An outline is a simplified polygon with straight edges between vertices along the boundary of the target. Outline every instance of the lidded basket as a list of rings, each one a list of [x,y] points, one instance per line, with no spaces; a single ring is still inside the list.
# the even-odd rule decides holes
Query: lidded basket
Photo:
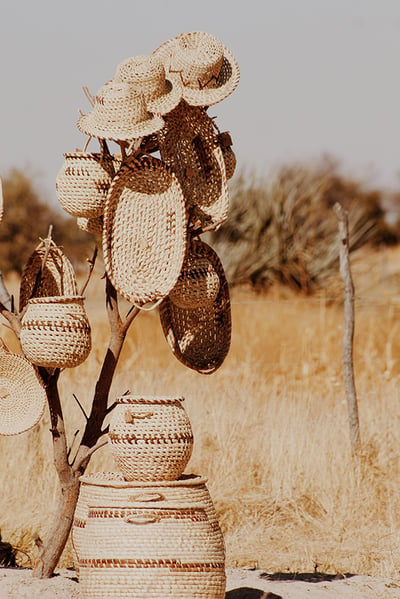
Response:
[[[103,213],[105,201],[114,175],[114,161],[111,155],[96,153],[88,153],[78,152],[64,154],[65,159],[56,177],[56,190],[58,199],[63,209],[68,213],[76,217],[91,218],[99,216]]]
[[[22,319],[22,326],[20,336],[21,347],[26,358],[36,365],[48,368],[66,368],[79,366],[87,357],[91,349],[91,329],[84,305],[84,296],[54,296],[32,298],[28,302],[25,314]]]
[[[135,599],[192,599],[196,598],[221,599],[225,598],[225,550],[220,538],[215,534],[202,504],[187,505],[174,502],[161,502],[157,507],[139,503],[127,506],[113,507],[97,503],[89,506],[87,524],[82,541],[81,559],[79,568],[81,589],[84,598],[98,597],[104,598]]]
[[[109,442],[114,461],[126,480],[152,481],[175,480],[181,476],[191,456],[193,447],[193,434],[189,418],[183,406],[184,398],[142,396],[127,395],[118,398],[110,420],[109,435]]]

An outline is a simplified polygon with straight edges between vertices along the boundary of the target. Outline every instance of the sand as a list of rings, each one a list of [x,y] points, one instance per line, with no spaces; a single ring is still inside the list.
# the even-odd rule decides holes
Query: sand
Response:
[[[260,570],[234,569],[227,569],[227,586],[226,599],[400,599],[400,580],[353,575],[341,578],[320,574],[300,574],[296,576],[292,574],[283,575],[269,574]],[[58,570],[53,578],[46,580],[40,580],[33,578],[30,570],[24,569],[0,568],[0,599],[81,599],[77,578],[74,570]]]

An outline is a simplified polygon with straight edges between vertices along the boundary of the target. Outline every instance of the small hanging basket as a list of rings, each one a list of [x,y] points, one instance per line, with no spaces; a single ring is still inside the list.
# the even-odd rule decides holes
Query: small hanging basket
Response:
[[[76,277],[72,264],[59,247],[50,239],[46,239],[40,243],[31,255],[28,260],[23,271],[21,278],[19,298],[19,311],[22,312],[27,304],[29,299],[37,297],[65,296],[73,296],[78,294]]]
[[[140,480],[144,481],[165,480],[175,480],[182,474],[191,456],[193,447],[193,434],[188,416],[182,404],[183,398],[144,397],[140,396],[123,396],[118,399],[110,420],[109,439],[110,447],[116,464],[126,480]]]
[[[80,296],[61,296],[59,297],[42,297],[29,300],[27,309],[22,319],[22,326],[20,336],[21,347],[26,357],[35,365],[50,368],[67,368],[79,366],[89,355],[91,348],[91,330],[84,306],[84,298]]]
[[[56,177],[56,190],[58,199],[63,209],[72,216],[88,218],[97,217],[103,213],[105,200],[114,175],[114,161],[112,155],[79,152],[65,153],[65,160]]]

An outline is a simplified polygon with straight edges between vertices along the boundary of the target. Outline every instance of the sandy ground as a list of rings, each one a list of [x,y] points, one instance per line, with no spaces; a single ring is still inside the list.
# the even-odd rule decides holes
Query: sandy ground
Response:
[[[400,599],[400,580],[395,580],[354,575],[339,579],[328,575],[316,574],[299,574],[295,579],[293,574],[289,575],[271,575],[259,570],[227,569],[227,578],[226,599]],[[4,568],[0,568],[0,599],[81,599],[78,582],[74,571],[66,570],[58,570],[56,575],[50,580],[38,580],[33,578],[30,570]]]

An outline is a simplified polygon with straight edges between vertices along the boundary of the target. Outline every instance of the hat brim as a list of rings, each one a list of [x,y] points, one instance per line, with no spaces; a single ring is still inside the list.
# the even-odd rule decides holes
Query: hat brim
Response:
[[[186,209],[181,187],[176,177],[164,164],[161,160],[151,157],[140,157],[121,167],[110,188],[105,207],[102,242],[106,272],[117,291],[130,302],[139,306],[160,300],[167,295],[177,281],[183,262],[186,243]]]
[[[239,83],[240,77],[240,70],[237,62],[232,52],[224,46],[223,63],[218,77],[213,86],[200,89],[193,89],[184,84],[180,76],[179,79],[182,89],[182,96],[191,106],[211,106],[221,101],[227,97],[235,90]],[[176,75],[180,74],[173,70],[172,64],[174,51],[180,37],[187,34],[181,34],[176,37],[166,41],[154,51],[152,55],[163,63],[167,74],[171,72]]]
[[[0,435],[14,435],[23,433],[32,428],[38,423],[44,412],[47,399],[45,388],[40,381],[32,364],[22,356],[2,351],[0,353]]]
[[[80,131],[91,137],[95,137],[99,139],[104,139],[114,141],[128,141],[146,136],[157,132],[164,126],[164,122],[161,116],[156,114],[150,115],[148,119],[128,127],[125,122],[102,123],[94,112],[89,113],[81,116],[78,121],[77,125]]]
[[[202,240],[193,240],[190,250],[197,257],[206,257],[211,263],[220,278],[220,286],[218,294],[213,302],[207,305],[196,308],[182,308],[173,303],[168,296],[160,303],[160,320],[163,332],[168,344],[176,358],[184,365],[202,374],[212,374],[222,365],[230,349],[231,337],[231,313],[229,289],[222,264],[216,252]]]
[[[182,98],[182,87],[180,83],[180,78],[175,75],[170,73],[166,79],[165,93],[158,98],[147,102],[147,108],[151,113],[163,116],[173,110],[179,103]]]

